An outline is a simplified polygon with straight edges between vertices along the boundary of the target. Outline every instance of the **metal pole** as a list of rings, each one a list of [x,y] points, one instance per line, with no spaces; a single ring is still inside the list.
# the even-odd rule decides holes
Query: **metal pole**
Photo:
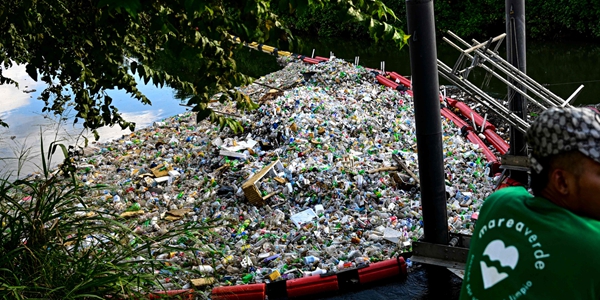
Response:
[[[506,0],[506,31],[508,35],[507,42],[507,61],[524,73],[526,73],[526,55],[525,51],[526,47],[525,24],[525,0]],[[509,109],[524,120],[526,120],[527,110],[527,100],[509,86],[508,91]],[[526,156],[526,146],[524,134],[511,127],[510,134],[510,147],[509,154],[513,155]],[[511,170],[510,175],[511,178],[524,184],[528,184],[528,177],[527,172]],[[509,77],[509,81],[513,83],[513,79]],[[522,86],[519,85],[520,90],[524,90]]]
[[[507,74],[507,78],[513,78],[512,82],[508,80],[503,78],[501,74],[499,74],[490,68],[483,64],[479,66],[485,70],[491,75],[497,78],[508,86],[513,88],[517,88],[516,84],[520,83],[526,86],[527,82],[520,79],[514,75],[511,75],[509,70],[506,70],[503,65],[498,64],[498,63],[491,60],[487,60],[492,66],[503,72]],[[521,94],[520,95],[532,101],[532,103],[545,110],[547,108],[526,93],[521,91],[521,88],[515,91]],[[531,91],[542,100],[544,100],[552,106],[556,106],[556,103],[551,102],[551,101],[541,93],[544,91],[537,91],[534,87]],[[462,51],[459,47],[446,38],[441,38],[450,45],[459,50]],[[474,60],[474,57],[468,54],[464,54],[464,58],[465,57],[472,61]],[[559,103],[564,104],[566,101],[562,100],[557,102]],[[483,52],[476,52],[482,56]]]
[[[487,51],[482,51],[478,54],[482,55],[485,54],[491,59],[485,60],[496,67],[501,66],[503,70],[506,69],[504,72],[508,74],[508,70],[514,72],[513,76],[519,78],[525,82],[528,86],[537,89],[540,93],[544,94],[546,98],[555,103],[553,106],[560,105],[564,104],[564,100],[547,89],[520,70],[513,65],[509,63],[490,49],[485,50]],[[471,45],[449,30],[447,33],[454,38],[468,47],[471,47]],[[462,52],[463,50],[445,37],[442,39],[458,50]],[[477,40],[473,39],[475,44],[480,44]]]
[[[462,80],[453,75],[451,68],[439,60],[438,59],[438,64],[440,72],[439,74],[453,84],[462,88],[473,96],[475,96],[475,100],[479,101],[483,105],[489,109],[494,110],[500,114],[505,116],[504,120],[524,133],[529,128],[529,124],[517,116],[507,108],[498,103],[495,99],[490,96],[471,83],[467,80]]]
[[[438,75],[433,0],[406,0],[408,31],[410,36],[409,43],[412,80],[412,87],[414,95],[414,102],[418,158],[420,180],[421,202],[423,210],[424,232],[424,241],[429,243],[448,244],[449,238],[447,218],[442,145],[442,130],[440,114],[439,87]]]

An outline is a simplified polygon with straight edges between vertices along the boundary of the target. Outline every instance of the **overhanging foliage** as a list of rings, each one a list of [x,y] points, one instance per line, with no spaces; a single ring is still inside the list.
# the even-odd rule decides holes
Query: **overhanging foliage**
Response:
[[[44,112],[61,113],[72,103],[77,114],[74,122],[83,121],[84,127],[94,130],[103,126],[117,125],[134,130],[135,124],[123,119],[106,92],[112,89],[122,89],[142,103],[151,105],[151,100],[138,90],[134,75],[138,74],[145,83],[151,82],[159,87],[170,86],[192,96],[188,102],[198,114],[198,120],[208,119],[223,126],[229,126],[233,131],[241,130],[241,126],[234,120],[213,113],[208,107],[209,97],[222,92],[221,100],[234,99],[240,108],[252,108],[253,104],[248,97],[235,91],[233,87],[250,82],[249,78],[238,72],[232,55],[236,45],[228,38],[233,34],[245,40],[287,46],[293,41],[290,32],[273,11],[272,6],[301,12],[313,7],[333,3],[348,13],[349,17],[368,26],[370,35],[376,39],[393,40],[400,47],[406,43],[405,34],[391,24],[397,19],[394,13],[379,0],[340,0],[334,1],[312,0],[285,0],[277,1],[255,0],[236,1],[232,0],[212,1],[190,0],[149,1],[133,0],[5,0],[0,5],[0,61],[6,69],[14,64],[25,64],[27,72],[33,79],[43,81],[47,86],[41,94],[41,100],[45,102]],[[180,78],[173,70],[190,67],[193,63],[194,78]],[[155,62],[166,57],[175,64],[168,70],[157,68]],[[0,84],[16,83],[0,73]]]

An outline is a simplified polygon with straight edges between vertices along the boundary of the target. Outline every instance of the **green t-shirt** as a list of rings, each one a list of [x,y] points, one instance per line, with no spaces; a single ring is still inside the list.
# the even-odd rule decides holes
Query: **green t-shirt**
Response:
[[[532,196],[522,187],[507,187],[492,194],[485,202],[481,210],[471,242],[460,299],[504,299],[508,300],[521,299],[600,299],[600,221],[579,216],[554,204],[546,199]]]

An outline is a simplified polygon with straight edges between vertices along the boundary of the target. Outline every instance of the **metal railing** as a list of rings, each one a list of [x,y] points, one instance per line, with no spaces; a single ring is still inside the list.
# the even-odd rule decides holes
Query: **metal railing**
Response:
[[[584,86],[582,85],[566,100],[561,98],[522,72],[498,55],[497,51],[500,45],[505,38],[506,34],[499,35],[483,43],[473,40],[471,45],[449,30],[448,35],[466,47],[465,49],[443,36],[443,41],[461,52],[460,56],[452,68],[438,60],[438,70],[441,76],[470,94],[484,106],[497,112],[499,116],[512,126],[524,133],[529,127],[528,123],[507,108],[497,100],[490,96],[468,80],[469,72],[478,66],[487,72],[485,82],[494,76],[538,107],[545,110],[549,107],[570,107]],[[471,62],[466,67],[467,60]],[[516,86],[518,83],[523,89]],[[497,44],[492,48],[493,42]]]

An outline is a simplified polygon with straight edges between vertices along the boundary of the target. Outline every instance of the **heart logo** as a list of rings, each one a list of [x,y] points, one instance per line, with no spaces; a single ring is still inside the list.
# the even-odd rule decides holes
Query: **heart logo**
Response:
[[[490,261],[498,261],[502,267],[509,267],[514,270],[518,262],[519,253],[516,247],[512,246],[506,247],[502,240],[494,240],[488,244],[484,250],[483,255],[489,257]],[[498,272],[497,268],[493,266],[488,266],[483,260],[480,263],[484,286],[484,289],[488,289],[509,276],[507,273],[502,272]]]
[[[508,277],[508,274],[504,273],[505,272],[499,273],[496,268],[497,267],[491,266],[493,267],[488,267],[484,261],[481,261],[480,263],[482,274],[484,286],[484,289],[487,289],[493,286],[500,281]]]

